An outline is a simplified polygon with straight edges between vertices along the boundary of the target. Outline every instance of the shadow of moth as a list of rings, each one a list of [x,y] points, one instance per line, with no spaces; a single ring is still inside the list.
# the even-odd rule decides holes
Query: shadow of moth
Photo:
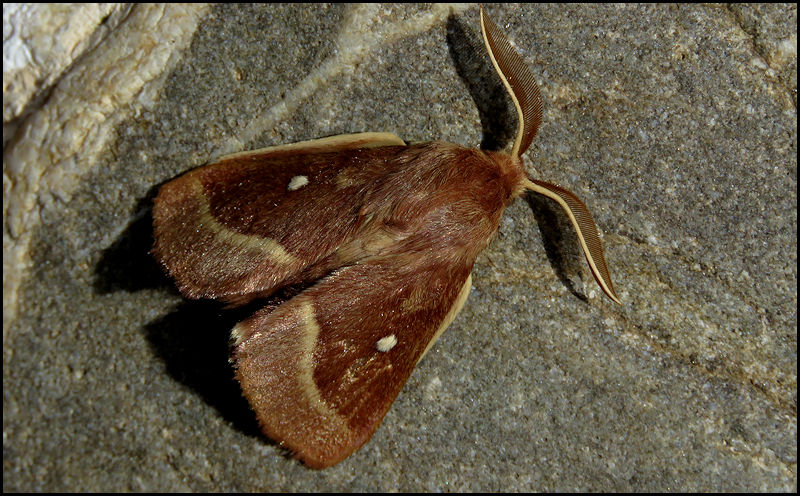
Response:
[[[233,154],[193,170],[162,186],[154,202],[155,256],[187,298],[215,298],[238,306],[288,287],[303,287],[299,293],[262,309],[232,328],[232,358],[238,379],[264,433],[312,468],[334,466],[371,438],[415,366],[464,305],[471,287],[471,271],[477,256],[496,235],[502,213],[512,200],[529,190],[550,197],[564,209],[576,231],[591,270],[603,291],[618,304],[596,228],[586,206],[567,189],[527,177],[522,159],[541,123],[542,102],[536,81],[520,55],[481,9],[481,30],[489,55],[518,111],[518,131],[510,154],[470,149],[440,141],[408,145],[392,133],[351,134]]]

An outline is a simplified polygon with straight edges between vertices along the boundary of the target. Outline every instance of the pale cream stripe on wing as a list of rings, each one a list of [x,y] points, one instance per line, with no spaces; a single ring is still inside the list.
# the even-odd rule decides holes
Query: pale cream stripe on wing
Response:
[[[273,239],[254,235],[247,235],[235,232],[219,223],[210,212],[210,208],[202,184],[199,179],[195,177],[190,179],[190,183],[199,203],[199,212],[200,222],[208,229],[226,242],[232,245],[249,248],[254,248],[269,254],[270,259],[275,261],[283,265],[290,265],[298,263],[298,259],[286,251],[280,243]]]
[[[340,428],[347,429],[344,419],[329,407],[323,399],[320,391],[313,378],[314,366],[314,352],[321,329],[316,321],[313,303],[312,301],[300,301],[298,311],[299,319],[303,324],[302,330],[301,355],[299,362],[299,372],[296,378],[301,388],[306,394],[311,406],[327,419],[334,420],[341,423]]]
[[[406,146],[405,142],[393,133],[385,132],[365,132],[349,134],[337,135],[316,139],[286,144],[271,146],[258,149],[232,153],[220,157],[210,164],[211,165],[231,159],[245,159],[252,156],[268,155],[269,153],[292,151],[308,153],[317,152],[324,152],[341,147],[346,149],[353,148],[370,148],[386,146]]]
[[[471,290],[471,274],[470,274],[464,284],[452,306],[445,318],[433,337],[428,344],[425,350],[418,360],[418,362],[422,359],[436,341],[452,322],[463,307]]]

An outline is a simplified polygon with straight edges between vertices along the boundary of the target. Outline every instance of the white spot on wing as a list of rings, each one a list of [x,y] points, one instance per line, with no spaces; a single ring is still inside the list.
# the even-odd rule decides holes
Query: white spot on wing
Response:
[[[290,181],[287,187],[287,191],[294,191],[301,188],[309,183],[308,177],[303,175],[293,176]]]
[[[397,343],[397,339],[394,334],[392,334],[381,339],[376,342],[376,348],[381,352],[387,352],[393,348]]]

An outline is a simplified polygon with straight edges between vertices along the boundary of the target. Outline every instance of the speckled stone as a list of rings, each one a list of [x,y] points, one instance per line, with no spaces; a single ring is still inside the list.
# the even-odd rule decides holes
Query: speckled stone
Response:
[[[63,188],[50,168],[48,187],[32,196],[5,196],[16,177],[4,167],[4,219],[8,221],[7,202],[40,208],[24,225],[29,241],[21,252],[31,265],[20,274],[14,319],[4,326],[3,491],[796,491],[797,181],[796,6],[544,5],[487,7],[494,20],[515,42],[541,84],[545,108],[542,128],[526,157],[531,175],[568,187],[587,203],[603,235],[608,261],[623,307],[608,301],[594,283],[565,219],[548,200],[532,197],[508,208],[496,240],[479,258],[473,273],[474,287],[463,311],[417,368],[372,440],[343,463],[322,472],[306,469],[260,435],[227,361],[227,333],[242,314],[213,303],[184,301],[148,254],[151,235],[149,204],[159,184],[222,153],[351,132],[390,131],[409,141],[440,139],[474,147],[487,141],[493,117],[484,111],[495,84],[476,85],[488,62],[479,37],[478,7],[364,6],[223,6],[204,10],[189,44],[122,109],[95,161],[70,169],[81,180]],[[169,27],[151,32],[153,48],[171,50]],[[4,256],[18,244],[4,221]],[[78,63],[70,77],[92,82]],[[115,75],[121,83],[137,78],[137,71]],[[20,161],[14,171],[37,165]],[[114,43],[97,47],[115,54]]]

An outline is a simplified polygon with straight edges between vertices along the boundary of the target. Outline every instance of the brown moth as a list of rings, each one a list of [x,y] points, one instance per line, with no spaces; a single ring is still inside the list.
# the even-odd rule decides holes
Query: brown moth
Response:
[[[477,256],[495,236],[504,208],[529,189],[555,200],[565,210],[575,229],[592,272],[603,291],[618,304],[596,228],[587,208],[574,194],[560,187],[528,178],[521,159],[541,123],[542,103],[538,86],[523,59],[481,9],[481,29],[490,57],[518,111],[518,131],[511,153],[483,151],[441,142],[408,145],[391,133],[366,133],[338,136],[228,155],[211,164],[193,170],[163,186],[154,202],[155,255],[187,298],[216,298],[238,306],[288,287],[303,288],[277,305],[268,305],[232,329],[232,358],[238,379],[264,433],[312,468],[336,465],[371,438],[415,366],[464,305],[471,287],[471,271]]]

